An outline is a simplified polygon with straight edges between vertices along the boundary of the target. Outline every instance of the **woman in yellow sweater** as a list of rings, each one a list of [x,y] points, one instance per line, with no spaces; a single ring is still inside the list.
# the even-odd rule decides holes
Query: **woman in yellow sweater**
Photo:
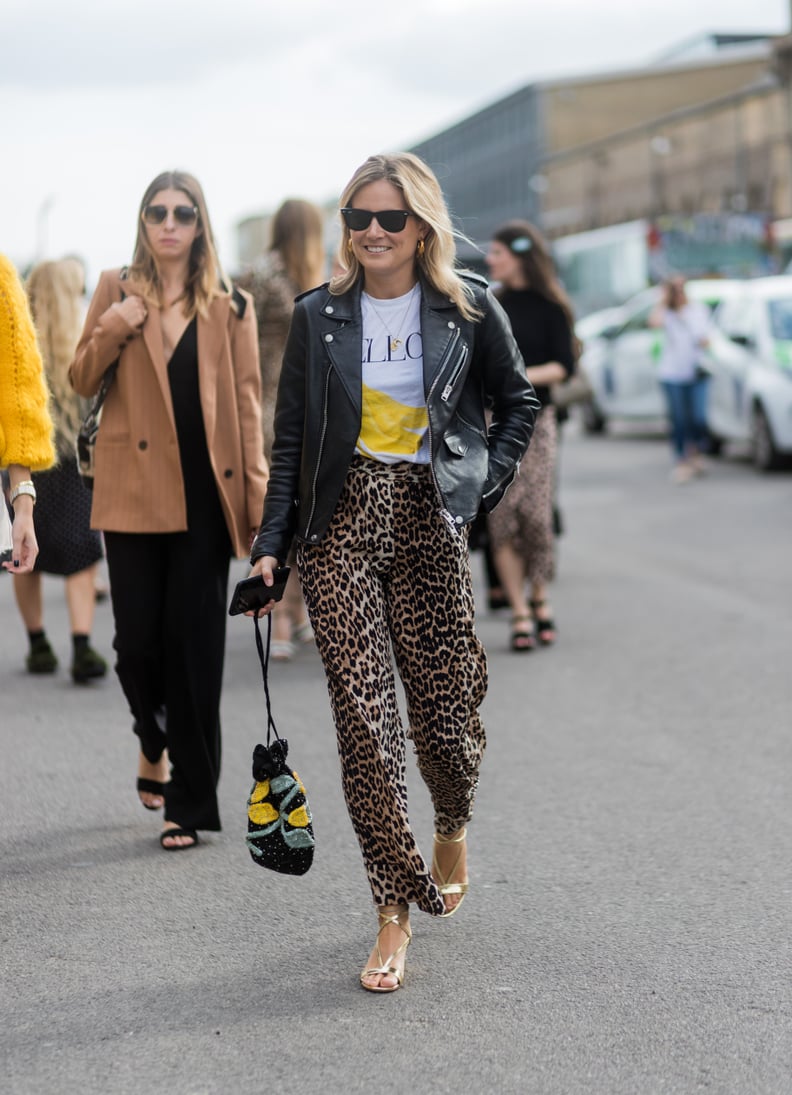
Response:
[[[90,643],[96,601],[95,584],[97,565],[103,554],[100,534],[90,528],[91,493],[82,482],[77,465],[76,440],[85,408],[69,383],[68,370],[82,331],[84,316],[82,301],[84,270],[81,263],[73,258],[36,263],[26,279],[25,286],[50,393],[50,413],[54,423],[55,467],[31,475],[37,494],[36,529],[39,552],[33,573],[20,576],[14,584],[14,596],[31,645],[25,662],[29,674],[52,674],[58,669],[58,659],[45,630],[44,574],[63,577],[70,626],[72,653],[70,672],[74,682],[81,685],[106,675],[108,665]]]
[[[4,255],[0,254],[0,467],[7,468],[10,487],[9,500],[14,513],[11,559],[2,563],[5,568],[17,574],[28,573],[33,569],[38,551],[33,520],[35,489],[31,480],[31,470],[44,470],[54,463],[51,420],[48,409],[48,395],[41,358],[25,294],[15,267]]]

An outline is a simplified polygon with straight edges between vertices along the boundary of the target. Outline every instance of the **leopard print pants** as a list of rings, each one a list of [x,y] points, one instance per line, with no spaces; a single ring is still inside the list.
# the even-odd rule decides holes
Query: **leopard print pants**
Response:
[[[298,563],[305,600],[326,674],[336,729],[344,792],[376,906],[413,903],[428,914],[441,915],[446,909],[407,820],[406,738],[410,738],[434,807],[436,831],[448,836],[470,820],[486,737],[478,712],[487,687],[486,654],[474,631],[474,605],[466,535],[443,518],[429,467],[405,463],[387,465],[355,457],[328,531],[319,545],[299,544]],[[394,660],[404,688],[409,724],[406,735],[398,707]]]

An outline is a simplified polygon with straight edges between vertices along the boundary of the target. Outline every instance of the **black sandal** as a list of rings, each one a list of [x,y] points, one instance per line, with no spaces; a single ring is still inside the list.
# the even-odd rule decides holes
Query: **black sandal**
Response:
[[[164,796],[165,790],[165,783],[142,777],[137,777],[136,789],[139,795],[142,792],[157,795]],[[155,806],[147,804],[141,799],[141,804],[148,810],[156,811],[163,808],[161,806]]]
[[[508,598],[500,587],[490,587],[487,594],[488,600],[488,609],[491,611],[498,611],[509,607],[510,603]]]
[[[161,833],[159,839],[162,848],[167,851],[183,851],[188,850],[198,845],[199,841],[196,830],[178,827],[165,829]],[[163,840],[174,837],[190,837],[193,843],[185,845],[166,845]]]
[[[510,643],[512,651],[519,652],[527,652],[534,649],[536,645],[536,640],[533,623],[533,618],[529,615],[521,615],[512,617],[512,629]],[[526,623],[531,624],[528,629],[521,625]]]
[[[530,601],[530,606],[533,612],[533,616],[537,635],[539,642],[543,645],[551,645],[555,642],[556,636],[556,628],[553,619],[541,619],[537,614],[537,610],[546,605],[546,600],[539,601]]]

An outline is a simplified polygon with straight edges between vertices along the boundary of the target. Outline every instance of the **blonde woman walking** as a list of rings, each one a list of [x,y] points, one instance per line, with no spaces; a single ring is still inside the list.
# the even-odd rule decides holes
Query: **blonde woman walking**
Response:
[[[455,914],[469,888],[465,829],[471,816],[486,739],[478,711],[487,687],[486,657],[476,633],[466,530],[480,508],[493,509],[509,486],[530,438],[537,404],[506,319],[482,279],[456,271],[454,234],[439,183],[427,165],[412,154],[371,156],[354,174],[342,194],[341,274],[298,300],[285,353],[277,403],[271,477],[261,528],[252,550],[253,570],[271,584],[273,567],[284,561],[295,535],[302,586],[327,678],[335,721],[345,797],[360,846],[378,918],[376,941],[359,978],[364,990],[391,993],[402,985],[410,927],[410,904],[435,917]],[[393,657],[406,692],[410,738],[435,808],[435,833],[430,867],[409,824],[405,778],[406,735],[398,707]],[[493,408],[487,435],[486,407]]]

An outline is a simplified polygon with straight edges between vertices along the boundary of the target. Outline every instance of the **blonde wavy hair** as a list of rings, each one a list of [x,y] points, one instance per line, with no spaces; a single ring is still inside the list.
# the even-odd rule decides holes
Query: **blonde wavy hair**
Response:
[[[73,257],[56,261],[45,261],[34,266],[29,275],[25,286],[38,339],[51,396],[50,408],[55,428],[55,445],[60,458],[74,454],[74,447],[84,410],[84,405],[71,386],[68,376],[68,370],[81,334],[84,320],[84,305],[83,300],[85,273],[81,262]]]
[[[411,152],[372,155],[355,172],[341,195],[341,207],[351,206],[358,191],[370,183],[385,180],[401,192],[407,209],[427,225],[423,253],[415,256],[417,269],[436,290],[451,299],[465,318],[476,321],[481,315],[473,301],[471,292],[460,276],[455,264],[457,234],[453,228],[449,212],[438,180],[426,163]],[[349,290],[364,273],[350,246],[351,235],[342,218],[341,235],[338,258],[341,270],[330,282],[330,292],[339,295]]]
[[[198,231],[190,252],[187,284],[185,290],[185,313],[191,319],[197,312],[206,317],[211,300],[229,293],[217,252],[205,199],[201,186],[193,176],[183,171],[168,171],[157,176],[148,186],[143,196],[138,213],[137,235],[132,263],[129,269],[129,278],[139,283],[144,297],[149,303],[159,307],[162,303],[162,286],[156,261],[150,247],[142,213],[159,191],[170,189],[181,191],[198,210]]]
[[[323,215],[320,209],[309,201],[296,198],[291,198],[284,201],[273,216],[270,229],[270,250],[280,254],[287,275],[301,293],[322,283],[325,264]]]

